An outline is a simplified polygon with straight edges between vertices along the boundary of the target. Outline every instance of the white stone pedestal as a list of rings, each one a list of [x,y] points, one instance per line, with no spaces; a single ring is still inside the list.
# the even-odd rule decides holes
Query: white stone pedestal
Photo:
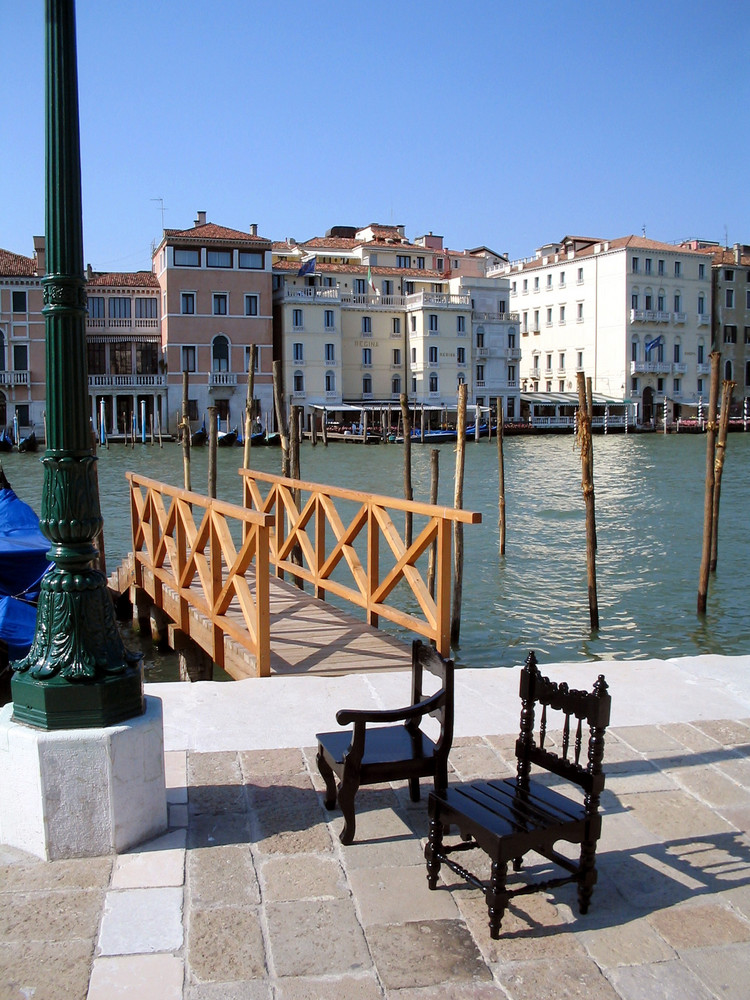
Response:
[[[12,722],[12,703],[0,709],[0,843],[15,847],[47,860],[103,855],[125,850],[167,830],[167,811],[164,769],[162,699],[147,696],[144,715],[104,729],[81,729],[48,732]]]

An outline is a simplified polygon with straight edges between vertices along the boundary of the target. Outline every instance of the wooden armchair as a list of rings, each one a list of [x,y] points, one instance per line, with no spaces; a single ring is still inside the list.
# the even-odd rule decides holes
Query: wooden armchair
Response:
[[[447,761],[453,734],[453,661],[444,659],[430,646],[416,639],[412,646],[412,697],[410,705],[402,709],[379,711],[339,710],[335,718],[341,727],[353,724],[353,729],[318,734],[317,766],[326,784],[325,808],[333,809],[337,800],[344,817],[344,826],[340,835],[341,842],[346,845],[353,843],[355,832],[354,798],[360,785],[396,780],[408,780],[411,800],[418,801],[420,797],[419,778],[423,776],[433,777],[436,791],[447,788]],[[434,742],[419,726],[428,713],[439,721],[440,731]],[[423,695],[423,675],[424,669],[437,676],[440,688],[428,696]],[[334,776],[339,778],[338,793]],[[381,725],[385,723],[401,723],[396,725]]]
[[[465,881],[484,892],[488,904],[490,935],[498,939],[501,921],[510,897],[551,888],[577,881],[580,914],[586,914],[596,880],[595,853],[602,826],[598,808],[604,781],[602,766],[605,731],[610,719],[610,697],[604,677],[600,675],[591,692],[570,690],[565,683],[555,683],[540,674],[532,651],[521,673],[520,694],[522,704],[520,734],[516,743],[517,777],[506,780],[457,784],[429,795],[430,832],[425,852],[429,888],[434,889],[443,862]],[[523,856],[532,850],[566,870],[569,875],[510,889],[506,887],[507,862],[512,859],[515,872],[521,871]],[[452,858],[452,854],[479,848],[491,859],[491,878],[487,885]],[[530,778],[532,764],[572,782],[582,790],[582,803]],[[564,713],[560,754],[545,747],[551,709]],[[557,840],[581,845],[579,861],[572,861],[553,849]],[[463,841],[451,846],[443,845],[443,833],[453,824],[458,828]],[[542,706],[538,740],[534,735],[536,704]],[[581,761],[585,723],[588,729],[588,746],[584,765]]]

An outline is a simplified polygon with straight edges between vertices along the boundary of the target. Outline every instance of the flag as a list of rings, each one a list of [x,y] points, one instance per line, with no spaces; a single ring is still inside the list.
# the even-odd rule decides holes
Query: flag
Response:
[[[368,264],[367,279],[367,285],[369,289],[373,295],[377,295],[377,291],[374,285],[371,272],[371,268]]]
[[[316,264],[316,258],[314,255],[311,259],[302,264],[298,271],[298,276],[302,276],[314,273]]]
[[[661,343],[663,339],[663,335],[660,335],[650,341],[646,342],[645,347],[645,351],[646,355],[650,354],[651,350],[656,347]]]

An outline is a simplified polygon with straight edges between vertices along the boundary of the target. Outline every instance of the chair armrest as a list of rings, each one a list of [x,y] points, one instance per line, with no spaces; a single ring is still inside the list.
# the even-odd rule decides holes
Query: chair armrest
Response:
[[[336,715],[337,722],[342,726],[352,723],[383,723],[401,721],[406,721],[413,718],[419,718],[439,708],[445,696],[445,691],[440,691],[429,698],[417,704],[394,710],[339,710]]]

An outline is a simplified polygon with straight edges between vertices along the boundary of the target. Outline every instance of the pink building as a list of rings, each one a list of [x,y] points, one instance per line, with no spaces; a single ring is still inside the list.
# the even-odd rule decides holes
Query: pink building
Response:
[[[34,237],[35,254],[32,258],[0,249],[0,429],[17,423],[19,434],[23,435],[33,428],[41,439],[43,430],[46,384],[45,379],[45,343],[41,278],[45,272],[44,237]]]

